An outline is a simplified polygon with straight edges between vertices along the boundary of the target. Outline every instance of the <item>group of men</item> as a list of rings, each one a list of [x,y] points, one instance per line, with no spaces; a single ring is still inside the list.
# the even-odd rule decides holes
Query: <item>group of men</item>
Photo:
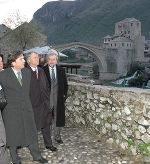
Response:
[[[59,144],[63,143],[60,132],[60,127],[63,127],[65,124],[65,101],[67,97],[67,93],[68,87],[66,75],[64,69],[57,64],[57,54],[52,53],[52,54],[47,55],[47,65],[41,69],[39,66],[39,55],[35,52],[31,52],[25,55],[27,64],[25,68],[25,59],[23,53],[19,51],[11,54],[8,57],[8,68],[0,72],[0,83],[2,84],[7,101],[7,105],[2,111],[2,115],[5,129],[6,133],[6,145],[0,143],[0,164],[8,164],[7,154],[4,156],[4,150],[6,154],[6,150],[5,145],[9,148],[13,164],[21,164],[21,160],[17,152],[18,148],[23,147],[28,147],[30,151],[33,158],[33,161],[37,161],[41,163],[48,163],[47,159],[43,158],[39,149],[37,132],[39,129],[42,133],[45,145],[46,148],[52,151],[57,151],[57,148],[53,146],[51,137],[52,135],[52,128],[54,131],[54,138]],[[0,123],[2,122],[2,118],[0,116]],[[0,131],[1,129],[1,123],[0,125]]]

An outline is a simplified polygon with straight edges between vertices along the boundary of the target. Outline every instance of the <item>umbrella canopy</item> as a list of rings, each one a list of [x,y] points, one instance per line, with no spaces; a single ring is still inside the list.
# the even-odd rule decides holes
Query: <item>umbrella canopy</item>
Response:
[[[58,55],[62,57],[68,57],[68,56],[62,53],[55,50],[56,49],[52,49],[48,46],[45,46],[43,47],[35,47],[25,51],[23,51],[24,54],[32,52],[35,52],[39,54],[44,54],[45,55],[50,54],[54,54]]]

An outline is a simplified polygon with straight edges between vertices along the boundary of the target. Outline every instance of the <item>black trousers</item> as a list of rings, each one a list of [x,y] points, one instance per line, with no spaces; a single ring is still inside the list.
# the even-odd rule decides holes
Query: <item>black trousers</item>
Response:
[[[47,126],[42,129],[41,130],[43,137],[45,146],[51,146],[52,144],[51,134],[50,129],[50,125]]]
[[[33,158],[33,160],[39,160],[41,158],[41,154],[39,149],[38,144],[36,141],[35,143],[31,144],[28,146],[26,147],[28,147]],[[17,147],[13,146],[15,147],[12,146],[10,148],[9,146],[10,153],[12,160],[13,163],[17,163],[20,162],[21,159],[19,157],[17,153]]]

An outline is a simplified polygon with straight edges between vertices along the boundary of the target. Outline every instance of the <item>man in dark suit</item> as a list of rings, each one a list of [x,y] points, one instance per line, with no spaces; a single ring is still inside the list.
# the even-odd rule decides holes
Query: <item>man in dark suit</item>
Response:
[[[37,129],[42,131],[44,141],[46,148],[52,150],[50,151],[55,151],[58,149],[52,145],[52,142],[50,134],[50,125],[52,121],[52,112],[50,108],[50,101],[49,99],[50,93],[49,89],[50,90],[46,76],[44,71],[42,68],[38,67],[39,62],[39,58],[38,54],[34,52],[31,52],[27,54],[26,53],[27,67],[31,72],[31,83],[30,96],[33,109],[34,113],[35,121]]]
[[[5,130],[2,117],[1,114],[1,110],[3,109],[0,109],[0,164],[8,164],[8,157],[6,149],[6,139]],[[0,56],[0,71],[2,71],[3,67],[3,62],[1,54]],[[0,86],[0,91],[2,88],[0,84]]]
[[[6,139],[7,143],[6,143],[9,148],[12,159],[13,164],[21,164],[21,161],[17,153],[17,147],[21,146],[22,147],[26,146],[28,147],[30,151],[34,161],[38,161],[42,163],[47,163],[48,161],[42,157],[38,147],[37,134],[36,126],[35,124],[34,115],[29,95],[30,91],[30,87],[31,73],[27,68],[24,68],[25,61],[22,52],[14,52],[14,53],[8,56],[8,64],[10,67],[0,73],[0,81],[2,84],[4,88],[5,95],[7,100],[7,104],[2,113],[6,132]]]
[[[0,113],[0,164],[8,164],[8,157],[6,149],[6,139],[4,126],[1,114],[1,110]]]
[[[65,71],[63,68],[57,65],[57,55],[53,53],[48,55],[47,54],[47,59],[48,65],[44,67],[43,68],[46,74],[47,78],[49,82],[50,90],[51,88],[50,95],[50,108],[52,109],[53,123],[54,134],[54,138],[59,144],[63,143],[60,133],[60,127],[66,126],[65,125],[65,101],[67,97],[68,85],[66,76]]]

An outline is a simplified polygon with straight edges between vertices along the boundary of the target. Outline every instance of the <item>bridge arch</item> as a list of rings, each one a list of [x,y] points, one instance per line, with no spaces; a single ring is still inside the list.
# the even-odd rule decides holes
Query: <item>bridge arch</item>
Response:
[[[107,66],[105,58],[104,51],[102,48],[95,46],[85,43],[79,42],[74,42],[66,44],[58,45],[53,46],[54,49],[56,49],[61,52],[65,50],[70,49],[76,47],[84,48],[85,49],[89,51],[93,54],[96,59],[97,63],[99,67],[99,72],[106,72],[107,70]]]

